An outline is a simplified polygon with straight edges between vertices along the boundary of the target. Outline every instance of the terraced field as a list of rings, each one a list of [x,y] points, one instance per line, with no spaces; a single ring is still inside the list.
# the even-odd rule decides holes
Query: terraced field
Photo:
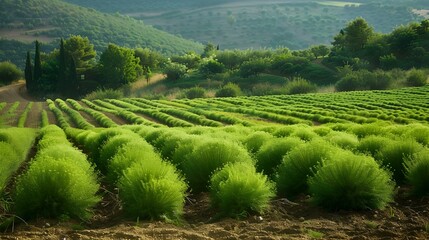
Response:
[[[80,239],[259,239],[351,239],[363,236],[372,239],[381,239],[387,236],[394,239],[428,239],[429,207],[427,182],[429,178],[429,86],[385,91],[350,92],[330,94],[283,95],[258,97],[164,100],[152,101],[136,98],[93,100],[49,99],[44,102],[17,102],[0,103],[0,112],[5,128],[0,128],[0,150],[3,163],[0,167],[0,228],[6,232],[0,235],[2,239],[36,238],[53,239],[63,238]]]

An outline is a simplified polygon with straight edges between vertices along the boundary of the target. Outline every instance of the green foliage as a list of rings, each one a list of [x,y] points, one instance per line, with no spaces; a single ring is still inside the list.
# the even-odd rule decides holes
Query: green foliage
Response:
[[[380,168],[376,161],[372,158],[364,156],[355,155],[349,152],[342,152],[340,151],[333,154],[332,158],[324,162],[322,167],[308,180],[309,190],[313,202],[318,205],[333,210],[337,210],[341,209],[352,210],[383,209],[389,202],[393,201],[394,185],[390,178],[390,175],[385,170]]]
[[[175,81],[180,79],[184,77],[187,72],[187,67],[184,65],[177,63],[170,63],[163,69],[163,73],[167,75],[167,79],[173,81]]]
[[[414,140],[412,139],[402,139],[399,141],[391,141],[384,145],[376,155],[376,159],[381,161],[382,165],[390,169],[393,174],[393,178],[397,184],[401,184],[405,181],[404,169],[405,171],[404,164],[406,159],[419,152],[423,150],[423,147]]]
[[[423,196],[429,194],[429,188],[428,184],[429,178],[429,154],[428,150],[426,150],[415,154],[409,157],[405,162],[405,176],[408,182],[412,187],[412,191],[413,195],[419,196]]]
[[[201,60],[201,57],[195,53],[194,52],[190,52],[181,56],[173,56],[170,58],[172,63],[175,63],[186,66],[186,69],[196,69],[199,64]]]
[[[335,145],[341,148],[346,149],[352,150],[356,148],[358,146],[359,142],[358,138],[353,134],[342,132],[333,131],[324,137],[326,140]]]
[[[186,98],[191,99],[200,98],[204,98],[206,94],[206,92],[204,88],[196,86],[196,87],[191,88],[186,91],[185,94]]]
[[[23,76],[23,74],[21,70],[14,64],[10,62],[0,62],[0,84],[5,85],[7,85],[13,82],[14,81],[21,79]]]
[[[408,86],[419,87],[419,86],[423,86],[427,84],[427,80],[428,76],[423,70],[411,69],[413,70],[409,71],[408,76],[406,82]]]
[[[192,188],[193,192],[197,193],[208,190],[209,181],[212,175],[217,169],[223,167],[226,163],[241,162],[245,162],[252,163],[252,160],[245,148],[233,142],[219,139],[209,139],[199,143],[192,151],[191,153],[187,154],[180,167],[185,175],[190,187]]]
[[[324,141],[316,140],[297,147],[291,150],[288,154],[284,156],[282,163],[278,166],[278,172],[276,176],[277,188],[278,193],[280,196],[293,197],[301,193],[307,193],[308,189],[307,180],[310,176],[311,178],[317,170],[316,168],[320,166],[325,159],[329,158],[330,154],[337,151],[335,147]]]
[[[289,81],[288,82],[284,87],[285,88],[285,92],[289,94],[302,94],[307,93],[316,92],[317,87],[313,84],[308,81],[308,80],[298,77],[296,77]]]
[[[392,141],[388,138],[383,136],[375,136],[371,135],[362,139],[357,147],[357,150],[363,153],[369,154],[374,157],[375,157],[378,152],[381,149],[386,145],[387,145]]]
[[[119,180],[120,196],[123,202],[124,209],[130,216],[139,218],[150,219],[162,219],[160,218],[177,219],[183,212],[183,208],[185,200],[187,186],[177,173],[172,165],[161,161],[154,161],[150,164],[144,163],[137,163],[124,171],[123,177]]]
[[[89,218],[90,214],[89,210],[101,199],[96,194],[99,188],[97,183],[95,174],[89,175],[87,170],[76,164],[75,159],[67,158],[56,159],[46,156],[35,161],[31,164],[27,172],[18,179],[16,185],[16,191],[14,195],[15,203],[15,210],[18,216],[27,218],[48,217],[58,217],[62,215],[67,215],[83,219]]]
[[[124,171],[130,167],[135,163],[139,163],[141,166],[150,165],[154,162],[157,162],[161,160],[160,156],[154,151],[153,147],[143,140],[135,140],[131,142],[127,143],[116,149],[116,152],[112,159],[108,163],[108,176],[111,182],[115,182],[122,176]]]
[[[242,95],[242,94],[241,90],[239,86],[233,83],[227,83],[227,84],[217,91],[215,95],[217,97],[236,97]]]
[[[1,159],[2,163],[0,166],[0,196],[2,195],[3,191],[6,186],[7,182],[13,173],[19,168],[19,163],[23,161],[22,160],[18,153],[14,148],[15,147],[11,144],[6,142],[0,141]]]
[[[163,63],[165,60],[161,54],[155,51],[153,51],[148,48],[139,48],[135,49],[134,54],[140,60],[140,64],[143,68],[144,69],[157,69],[161,63]]]
[[[266,132],[260,131],[256,131],[258,132],[255,132],[246,137],[243,141],[243,143],[246,147],[249,152],[254,154],[258,152],[265,142],[269,141],[273,139],[273,136],[270,134]]]
[[[299,138],[294,138],[290,138],[276,139],[278,138],[271,139],[265,142],[257,153],[256,156],[257,161],[256,164],[256,168],[258,172],[262,172],[266,175],[271,177],[275,173],[278,166],[281,162],[284,156],[289,152],[303,143]]]
[[[243,217],[250,213],[255,213],[262,214],[269,206],[270,199],[275,196],[274,189],[274,184],[269,181],[266,176],[256,172],[254,166],[248,163],[238,162],[240,163],[228,164],[212,176],[210,186],[212,205],[219,208],[224,215],[235,217]]]
[[[120,99],[124,97],[123,93],[121,90],[109,89],[99,89],[97,90],[92,92],[86,95],[84,98],[88,100],[103,99]]]
[[[125,135],[117,135],[112,137],[107,140],[100,150],[100,155],[99,160],[97,166],[101,171],[103,171],[107,169],[107,167],[112,159],[120,149],[123,146],[135,140],[136,136],[131,135],[131,136],[127,135],[123,134]]]
[[[66,56],[69,56],[75,63],[77,68],[82,69],[86,69],[92,67],[91,65],[94,65],[94,59],[96,56],[96,52],[94,49],[94,45],[90,43],[89,38],[87,37],[83,37],[78,35],[71,36],[64,41],[64,48]],[[66,65],[70,65],[69,60],[66,59]]]
[[[210,59],[205,60],[200,63],[199,70],[201,73],[208,77],[214,74],[216,74],[221,73],[225,71],[225,66],[221,63],[219,62],[215,59],[210,58]]]
[[[256,59],[252,59],[241,64],[240,67],[240,74],[241,76],[246,78],[252,76],[256,76],[265,71],[269,68],[270,64],[270,59],[264,58],[260,58]]]
[[[139,58],[135,57],[133,50],[126,48],[121,47],[111,44],[110,43],[106,50],[101,54],[100,59],[100,69],[102,73],[106,86],[111,87],[117,87],[134,82],[137,78],[143,71],[141,66],[139,63]]]
[[[370,72],[366,70],[355,71],[351,72],[344,77],[339,80],[335,85],[336,91],[345,91],[366,90],[384,90],[389,88],[393,81],[393,77],[388,73],[380,70],[374,72]]]

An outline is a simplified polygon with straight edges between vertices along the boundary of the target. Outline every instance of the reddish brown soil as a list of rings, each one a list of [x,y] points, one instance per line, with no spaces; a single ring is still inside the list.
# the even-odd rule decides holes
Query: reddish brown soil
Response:
[[[68,221],[63,222],[41,219],[31,222],[27,225],[20,223],[16,226],[14,232],[0,235],[0,239],[429,239],[429,232],[427,228],[429,223],[429,198],[413,200],[400,193],[396,201],[384,210],[375,211],[351,212],[346,211],[334,212],[329,212],[311,205],[305,197],[293,203],[283,199],[272,200],[272,208],[263,215],[254,215],[240,220],[227,218],[216,218],[216,210],[210,209],[209,198],[206,193],[196,196],[192,196],[188,199],[183,220],[176,224],[157,221],[126,221],[120,214],[116,214],[118,207],[114,204],[104,204],[108,206],[98,210],[92,222],[88,224]],[[108,208],[112,214],[109,215]]]

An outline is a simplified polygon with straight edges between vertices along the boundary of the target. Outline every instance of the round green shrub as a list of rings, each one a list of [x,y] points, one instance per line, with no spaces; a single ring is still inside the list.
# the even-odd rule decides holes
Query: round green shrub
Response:
[[[281,162],[283,158],[288,152],[304,143],[298,138],[284,138],[282,139],[273,139],[265,143],[256,154],[256,168],[258,172],[262,172],[268,176],[272,176],[276,170],[276,169]]]
[[[222,167],[227,163],[240,162],[246,162],[253,163],[253,161],[245,148],[237,144],[238,143],[217,139],[208,139],[198,144],[182,163],[181,167],[192,190],[197,193],[202,192],[208,189],[209,181],[214,171]]]
[[[314,84],[305,79],[298,77],[297,77],[288,82],[284,87],[286,92],[289,94],[300,94],[316,92],[317,88],[318,87]]]
[[[406,159],[419,152],[424,148],[413,139],[400,139],[402,140],[388,142],[388,144],[384,145],[376,155],[376,159],[381,161],[382,165],[390,169],[393,174],[393,178],[397,184],[401,184],[405,181],[404,168],[404,164]]]
[[[142,141],[136,141],[130,142],[120,147],[115,154],[108,164],[108,178],[112,181],[110,182],[115,182],[122,176],[124,171],[135,163],[139,162],[143,165],[146,164],[150,164],[154,161],[161,161],[160,157],[154,150],[152,146],[145,142],[146,141],[140,140]]]
[[[101,147],[99,160],[97,164],[97,167],[103,172],[107,170],[107,166],[108,166],[111,159],[118,151],[121,147],[133,141],[144,141],[138,137],[134,136],[126,135],[116,135],[108,140],[105,144]]]
[[[13,82],[14,81],[19,80],[23,75],[22,71],[14,64],[10,62],[6,61],[7,62],[0,62],[0,85],[5,84],[3,85],[7,85]]]
[[[279,165],[276,179],[277,187],[277,191],[280,196],[293,197],[301,193],[307,193],[308,190],[307,179],[312,176],[316,169],[315,168],[320,166],[323,160],[328,158],[331,153],[336,151],[336,148],[327,142],[322,140],[315,140],[304,145],[299,146],[290,151],[284,158],[281,164]]]
[[[421,144],[425,146],[429,147],[429,127],[421,125],[410,125],[411,129],[407,131],[406,135],[414,139]]]
[[[211,197],[213,206],[219,208],[224,215],[235,217],[241,217],[246,215],[249,213],[263,213],[269,206],[269,202],[275,195],[274,184],[268,180],[266,176],[260,173],[257,173],[253,165],[245,162],[240,162],[238,163],[228,164],[212,176],[210,186]]]
[[[258,131],[251,134],[243,140],[243,143],[246,147],[249,152],[254,153],[258,152],[262,145],[266,142],[274,138],[272,135],[266,132],[260,131]]]
[[[330,133],[324,137],[327,141],[344,149],[347,149],[352,150],[356,148],[358,146],[359,142],[358,138],[354,135],[349,133],[343,132],[336,132],[336,131]]]
[[[311,128],[303,127],[297,129],[289,136],[293,137],[297,137],[304,141],[310,141],[319,136],[314,132],[313,132]]]
[[[96,195],[100,185],[97,183],[95,174],[88,174],[89,171],[76,164],[75,160],[68,158],[57,159],[46,157],[33,162],[26,173],[20,176],[16,184],[16,190],[14,195],[15,205],[15,210],[18,216],[26,218],[49,217],[58,217],[62,215],[66,215],[82,219],[88,219],[91,214],[90,209],[102,199]]]
[[[273,135],[276,137],[282,138],[283,137],[287,137],[289,136],[298,129],[296,125],[288,125],[290,126],[286,126],[276,129],[273,133]]]
[[[187,160],[195,148],[200,142],[204,140],[199,137],[195,136],[192,136],[188,138],[183,138],[179,145],[175,149],[172,155],[171,159],[166,159],[168,160],[180,169],[183,170],[183,166],[182,165],[185,160]]]
[[[413,69],[409,71],[406,81],[407,85],[410,86],[416,87],[423,86],[427,84],[427,80],[428,76],[423,70]]]
[[[228,83],[225,85],[215,93],[215,96],[218,97],[236,97],[242,95],[242,93],[240,87],[236,84],[232,83]]]
[[[405,161],[405,175],[408,182],[412,187],[412,194],[416,196],[424,196],[429,194],[429,151],[427,150],[417,153],[410,157]]]
[[[322,126],[318,126],[313,129],[314,132],[320,136],[323,137],[327,135],[331,132],[333,132],[331,131],[333,130],[328,127]]]
[[[392,141],[392,140],[386,137],[380,136],[376,136],[372,135],[366,137],[362,139],[357,147],[357,150],[362,153],[369,154],[374,157],[375,157],[379,150]]]
[[[164,68],[163,72],[167,75],[167,80],[174,81],[178,80],[186,75],[187,71],[187,67],[185,65],[177,63],[170,63]]]
[[[119,128],[109,128],[104,130],[103,130],[96,135],[90,135],[90,137],[86,138],[86,141],[84,145],[91,154],[90,155],[93,161],[98,165],[100,160],[100,153],[101,149],[109,139],[115,137],[113,136],[122,135],[134,135],[134,133],[128,130]]]
[[[394,188],[394,184],[391,180],[390,174],[379,166],[373,158],[365,156],[354,155],[353,153],[342,151],[337,151],[329,161],[325,161],[323,165],[314,176],[309,178],[308,182],[310,194],[314,203],[331,210],[337,210],[341,209],[352,210],[383,209],[387,204],[393,200]]]
[[[185,91],[185,94],[186,98],[191,99],[200,98],[204,98],[206,94],[206,92],[204,88],[200,87],[197,86],[189,89]]]
[[[161,147],[160,152],[161,156],[166,160],[170,160],[175,152],[187,139],[192,138],[192,137],[185,134],[177,134],[173,135],[170,135],[163,140],[163,146]]]
[[[152,161],[150,165],[143,162],[137,162],[124,171],[123,177],[119,180],[120,198],[122,199],[125,212],[131,216],[147,219],[154,219],[167,218],[172,219],[179,218],[183,211],[187,187],[185,183],[176,172],[174,166],[162,161]]]
[[[56,144],[44,148],[37,152],[37,153],[33,161],[38,161],[38,159],[42,159],[47,156],[55,159],[59,159],[68,158],[74,160],[76,164],[85,167],[90,166],[90,164],[87,160],[87,156],[79,150],[73,147],[68,144]]]

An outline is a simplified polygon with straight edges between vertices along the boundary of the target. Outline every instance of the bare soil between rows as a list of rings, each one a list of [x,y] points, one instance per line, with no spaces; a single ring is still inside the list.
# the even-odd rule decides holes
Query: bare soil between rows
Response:
[[[40,219],[27,223],[18,223],[13,232],[4,233],[0,234],[0,239],[133,239],[273,239],[429,239],[428,225],[429,221],[429,198],[416,199],[408,198],[405,192],[398,194],[396,201],[383,210],[353,211],[346,211],[330,212],[312,205],[308,202],[308,197],[304,196],[294,202],[283,199],[272,200],[272,207],[264,215],[254,215],[241,219],[222,218],[217,215],[217,210],[211,208],[208,194],[201,194],[188,197],[183,220],[173,223],[158,221],[147,221],[127,220],[118,210],[118,206],[111,202],[98,209],[90,223],[83,223],[76,221],[64,221]],[[112,214],[109,215],[109,208]]]

